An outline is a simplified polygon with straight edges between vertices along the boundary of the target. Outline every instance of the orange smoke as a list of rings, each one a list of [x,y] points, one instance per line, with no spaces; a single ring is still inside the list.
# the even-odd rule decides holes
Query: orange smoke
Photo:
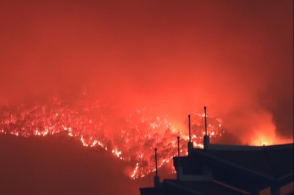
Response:
[[[273,144],[293,141],[293,1],[262,0],[258,1],[213,0],[209,1],[152,1],[63,1],[45,0],[37,2],[10,2],[5,0],[1,3],[0,20],[0,67],[0,102],[8,105],[1,114],[3,118],[0,131],[20,136],[41,136],[64,131],[82,141],[85,146],[102,146],[119,158],[130,159],[133,168],[143,164],[135,170],[137,176],[150,172],[150,160],[153,153],[144,148],[152,149],[159,141],[163,156],[173,156],[174,142],[178,130],[184,132],[187,127],[185,116],[194,112],[201,113],[204,105],[208,107],[208,114],[222,119],[222,130],[232,135],[242,144]],[[82,102],[73,93],[78,87],[91,91],[93,99]],[[60,91],[69,92],[64,99],[44,100],[34,100],[35,96],[47,97]],[[203,127],[196,125],[193,131],[199,140]],[[105,102],[101,111],[96,110],[101,102]],[[15,102],[26,102],[31,102],[24,106]],[[114,105],[122,105],[113,109]],[[160,163],[164,161],[162,156]]]

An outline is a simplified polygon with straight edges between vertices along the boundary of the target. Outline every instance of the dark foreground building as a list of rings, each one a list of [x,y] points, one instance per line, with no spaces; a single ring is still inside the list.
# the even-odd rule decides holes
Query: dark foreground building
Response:
[[[261,190],[270,187],[271,191],[271,195],[280,195],[280,188],[285,185],[293,182],[293,144],[266,146],[242,146],[222,145],[210,144],[207,130],[204,139],[204,149],[194,149],[192,141],[188,142],[188,156],[174,157],[173,161],[177,174],[177,179],[173,180],[164,180],[160,182],[156,170],[156,175],[154,178],[154,187],[146,188],[140,188],[140,195],[244,195],[248,194],[253,195],[258,195]]]

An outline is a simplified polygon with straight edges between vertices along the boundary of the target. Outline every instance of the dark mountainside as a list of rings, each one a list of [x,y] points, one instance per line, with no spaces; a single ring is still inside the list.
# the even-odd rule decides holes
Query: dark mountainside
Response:
[[[87,195],[102,194],[108,195],[119,194],[128,194],[132,195],[139,194],[140,181],[133,181],[124,175],[123,171],[126,165],[125,163],[114,157],[109,153],[98,147],[94,148],[83,147],[79,140],[63,135],[57,135],[42,137],[35,137],[27,138],[5,135],[0,135],[0,153],[1,157],[0,164],[0,194],[11,195],[18,195],[22,194],[35,195],[79,195],[83,194]]]
[[[141,179],[131,180],[124,172],[129,164],[114,157],[110,152],[106,151],[98,146],[93,148],[82,146],[81,141],[76,138],[69,137],[65,132],[43,137],[38,137],[34,136],[27,138],[8,135],[0,134],[0,194],[11,195],[27,194],[32,195],[76,195],[84,194],[91,195],[103,194],[108,195],[120,194],[139,195],[139,187],[153,186],[153,180],[154,172]],[[160,178],[173,178],[175,175],[168,174],[168,170],[163,167],[159,170]],[[228,139],[227,135],[221,138]]]
[[[35,195],[79,195],[83,194],[88,195],[114,195],[118,194],[135,195],[139,195],[139,187],[153,186],[153,180],[154,172],[141,179],[132,180],[123,173],[128,164],[112,156],[112,154],[99,147],[90,148],[82,146],[81,142],[77,139],[68,136],[64,133],[59,133],[54,135],[42,137],[33,137],[27,138],[0,134],[0,195],[18,195],[22,194]],[[163,166],[159,171],[160,179],[173,178],[174,176],[167,173],[167,169]],[[224,143],[224,140],[231,140],[235,139],[226,134],[219,140],[214,140],[219,143]],[[293,183],[282,188],[282,194],[293,190]],[[269,193],[269,189],[266,189],[260,194],[265,195]]]

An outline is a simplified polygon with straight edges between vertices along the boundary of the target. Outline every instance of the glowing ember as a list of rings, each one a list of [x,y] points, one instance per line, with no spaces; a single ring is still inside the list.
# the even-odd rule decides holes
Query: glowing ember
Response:
[[[160,168],[164,163],[173,171],[171,158],[177,154],[177,134],[181,134],[182,139],[188,140],[187,130],[180,131],[169,121],[168,116],[158,116],[150,109],[138,109],[134,112],[130,113],[124,113],[121,108],[102,104],[98,101],[89,97],[84,93],[71,99],[59,97],[40,99],[14,106],[4,106],[1,108],[0,123],[0,133],[26,137],[33,136],[44,136],[66,131],[69,136],[79,138],[85,147],[93,147],[98,145],[106,150],[111,151],[114,156],[122,160],[127,161],[134,167],[127,174],[132,178],[143,177],[154,170],[154,165],[153,148],[158,147],[158,164]],[[192,113],[192,128],[193,134],[192,139],[196,147],[202,147],[203,123],[203,115],[198,113]],[[221,121],[216,118],[209,117],[209,122],[208,129],[211,136],[220,136]],[[186,142],[182,141],[180,146],[182,154],[187,154]],[[188,124],[183,124],[186,128]]]

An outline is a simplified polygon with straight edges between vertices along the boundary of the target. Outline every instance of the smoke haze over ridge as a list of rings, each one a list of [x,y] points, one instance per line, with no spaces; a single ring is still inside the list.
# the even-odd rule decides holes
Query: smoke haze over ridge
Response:
[[[209,113],[222,119],[226,130],[240,138],[243,143],[250,142],[253,136],[259,136],[261,141],[266,138],[270,143],[276,143],[293,141],[293,1],[282,0],[252,1],[227,1],[139,1],[120,2],[116,1],[37,1],[17,2],[1,1],[0,27],[0,86],[1,90],[0,101],[6,103],[16,99],[24,99],[48,93],[71,90],[81,86],[97,96],[97,99],[105,99],[111,103],[128,105],[131,110],[140,107],[152,107],[159,112],[166,113],[176,120],[182,120],[188,114],[194,111],[202,111],[202,107],[206,104]]]

